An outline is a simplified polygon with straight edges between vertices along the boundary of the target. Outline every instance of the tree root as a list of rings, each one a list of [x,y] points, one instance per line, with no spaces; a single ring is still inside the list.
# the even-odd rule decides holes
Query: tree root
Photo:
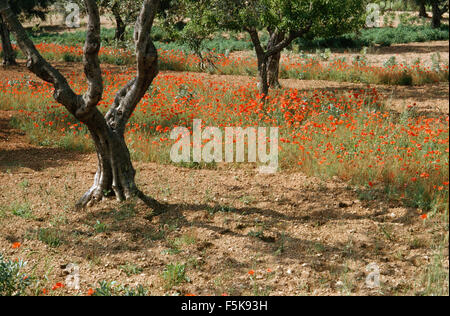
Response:
[[[168,204],[163,204],[152,198],[146,195],[140,190],[136,190],[134,194],[128,198],[122,199],[117,200],[122,201],[129,200],[133,198],[138,198],[147,206],[153,210],[151,216],[157,216],[162,214],[166,212],[168,207]],[[107,197],[98,193],[103,191],[99,188],[94,186],[90,189],[89,189],[77,203],[75,207],[77,211],[79,211],[91,207],[100,202]]]

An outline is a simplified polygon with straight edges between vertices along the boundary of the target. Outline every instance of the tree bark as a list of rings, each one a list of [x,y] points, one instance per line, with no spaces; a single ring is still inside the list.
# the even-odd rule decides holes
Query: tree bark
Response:
[[[126,38],[125,37],[126,26],[120,14],[120,13],[117,2],[112,8],[112,12],[114,16],[116,23],[115,39],[118,41],[122,41]]]
[[[135,181],[135,173],[124,137],[125,127],[137,105],[158,73],[158,58],[157,51],[151,40],[150,35],[159,0],[145,0],[136,24],[135,31],[137,74],[135,78],[131,80],[119,91],[111,108],[105,118],[96,107],[102,98],[103,90],[103,81],[98,54],[101,46],[100,31],[100,17],[97,5],[95,0],[85,0],[89,18],[84,53],[84,70],[88,83],[87,92],[83,95],[77,95],[70,87],[63,75],[49,64],[40,54],[16,17],[9,7],[7,0],[0,0],[0,13],[9,28],[14,34],[21,49],[28,58],[27,68],[43,80],[54,85],[54,99],[67,108],[67,110],[88,127],[96,148],[98,159],[98,166],[93,186],[87,191],[77,204],[80,209],[102,200],[106,196],[114,196],[121,201],[136,197],[140,198],[149,206],[153,208],[155,215],[163,211],[165,207],[153,199],[144,195],[137,187]]]
[[[267,71],[268,73],[268,81],[269,87],[277,89],[281,88],[281,85],[279,81],[279,73],[281,57],[281,51],[268,57]],[[281,32],[275,31],[270,31],[270,38],[268,44],[268,51],[280,43],[284,40],[285,34]]]
[[[278,89],[282,87],[279,81],[279,73],[281,57],[281,52],[269,57],[268,66],[269,86],[272,88]]]
[[[263,97],[264,99],[268,96],[269,92],[268,71],[267,72],[268,66],[268,59],[264,56],[259,56],[258,58],[257,56],[258,62],[258,88],[260,93]]]
[[[102,123],[103,116],[96,114],[90,120],[86,122],[94,142],[98,158],[98,165],[93,185],[77,203],[77,207],[82,208],[101,201],[107,197],[114,196],[120,201],[124,201],[134,197],[144,197],[143,193],[138,189],[135,180],[136,171],[133,167],[129,151],[126,145],[123,133],[118,132],[114,130],[108,125]],[[146,202],[152,201],[152,207],[159,205],[155,200],[146,197]]]
[[[9,30],[5,24],[0,15],[0,33],[2,48],[3,56],[3,60],[2,65],[5,66],[16,65],[15,54],[10,39],[10,34]]]
[[[428,14],[426,10],[426,7],[424,2],[421,2],[419,5],[419,17],[428,18]]]
[[[248,31],[251,37],[252,41],[254,45],[257,58],[258,68],[258,88],[259,92],[263,97],[264,101],[267,96],[268,96],[269,90],[267,66],[268,66],[268,57],[262,46],[256,29],[249,29]]]
[[[438,4],[437,1],[433,1],[432,4],[432,28],[438,28],[441,26],[441,22],[442,14]]]

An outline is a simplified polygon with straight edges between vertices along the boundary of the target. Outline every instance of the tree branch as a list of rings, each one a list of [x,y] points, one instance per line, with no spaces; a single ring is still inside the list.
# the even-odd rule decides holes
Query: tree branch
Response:
[[[19,46],[27,58],[27,68],[43,80],[52,84],[55,89],[54,96],[55,100],[63,105],[74,115],[76,115],[76,111],[82,105],[83,101],[81,97],[73,92],[63,75],[46,61],[37,50],[33,43],[29,38],[26,32],[14,13],[12,11],[7,0],[0,0],[0,13],[11,32],[13,33]]]
[[[150,34],[155,16],[159,5],[160,0],[145,0],[142,7],[141,11],[136,23],[134,36],[136,48],[137,70],[136,78],[131,80],[118,92],[111,108],[106,115],[106,119],[110,127],[114,130],[120,133],[124,132],[126,124],[138,103],[145,94],[153,80],[158,75],[158,60],[157,51],[150,37]]]
[[[98,57],[101,45],[100,28],[100,17],[98,7],[95,0],[85,0],[87,10],[89,19],[88,21],[86,41],[84,47],[84,56],[83,60],[84,64],[84,70],[88,83],[88,91],[83,95],[84,103],[77,111],[77,117],[84,117],[92,114],[92,109],[95,108],[102,98],[103,90],[103,83],[102,74],[100,66],[100,62]]]
[[[267,58],[268,57],[269,57],[280,52],[287,47],[297,38],[302,36],[307,33],[308,33],[312,26],[312,23],[309,24],[303,29],[296,31],[290,31],[287,37],[282,41],[265,52]]]
[[[263,57],[264,55],[264,50],[261,44],[260,37],[259,39],[258,31],[254,28],[246,28],[246,30],[249,34],[251,38],[253,45],[254,45],[257,56],[259,56]]]

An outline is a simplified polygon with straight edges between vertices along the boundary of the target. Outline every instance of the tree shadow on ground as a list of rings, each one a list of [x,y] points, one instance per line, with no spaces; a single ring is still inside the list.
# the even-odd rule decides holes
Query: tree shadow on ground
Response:
[[[70,152],[60,149],[47,147],[49,148],[20,148],[8,150],[0,149],[0,172],[6,172],[7,170],[14,171],[15,169],[26,168],[31,169],[34,171],[41,171],[46,169],[65,165],[74,161],[78,161],[83,154],[74,152]]]
[[[379,223],[401,222],[406,225],[412,224],[411,217],[416,215],[412,211],[405,214],[404,218],[393,219],[389,217],[386,210],[376,210],[375,206],[369,202],[361,204],[370,210],[361,213],[349,212],[351,205],[343,206],[325,206],[321,203],[328,190],[307,189],[311,192],[301,192],[310,197],[307,203],[316,207],[303,209],[297,212],[284,211],[283,205],[300,205],[298,200],[285,199],[280,207],[280,211],[273,207],[238,207],[230,206],[220,212],[239,216],[239,222],[244,229],[219,225],[212,220],[214,213],[210,213],[211,218],[202,216],[198,219],[188,219],[187,214],[206,214],[214,209],[221,210],[221,205],[182,203],[169,204],[166,212],[155,217],[151,215],[151,209],[140,208],[135,214],[136,218],[130,221],[117,223],[110,228],[110,233],[128,234],[129,238],[116,243],[102,244],[95,241],[73,245],[76,253],[89,254],[94,251],[99,254],[118,254],[129,251],[138,252],[155,246],[152,240],[163,240],[164,236],[158,236],[159,230],[164,223],[175,223],[178,230],[194,228],[206,233],[211,239],[206,241],[211,243],[227,236],[231,236],[252,253],[260,253],[309,264],[313,269],[319,272],[326,270],[336,271],[340,269],[339,265],[325,263],[331,260],[339,261],[350,259],[360,262],[363,267],[376,256],[384,253],[374,244],[361,242],[357,240],[352,240],[349,232],[349,241],[327,240],[317,240],[311,237],[301,238],[292,231],[285,233],[277,229],[272,230],[279,222],[284,221],[296,226],[315,227],[319,230],[322,226],[346,224],[368,221]],[[93,212],[88,212],[79,219],[78,223],[102,221],[119,214],[119,209],[103,208]],[[254,227],[256,218],[270,231],[270,235],[266,236],[264,230],[259,237],[257,231],[253,235],[247,231]],[[250,268],[249,264],[244,264],[244,268]]]

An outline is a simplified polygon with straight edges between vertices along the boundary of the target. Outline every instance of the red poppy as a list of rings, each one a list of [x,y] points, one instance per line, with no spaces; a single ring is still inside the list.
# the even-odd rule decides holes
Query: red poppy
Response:
[[[64,288],[64,284],[57,282],[59,283],[57,283],[53,286],[52,290],[56,290],[60,288]]]

